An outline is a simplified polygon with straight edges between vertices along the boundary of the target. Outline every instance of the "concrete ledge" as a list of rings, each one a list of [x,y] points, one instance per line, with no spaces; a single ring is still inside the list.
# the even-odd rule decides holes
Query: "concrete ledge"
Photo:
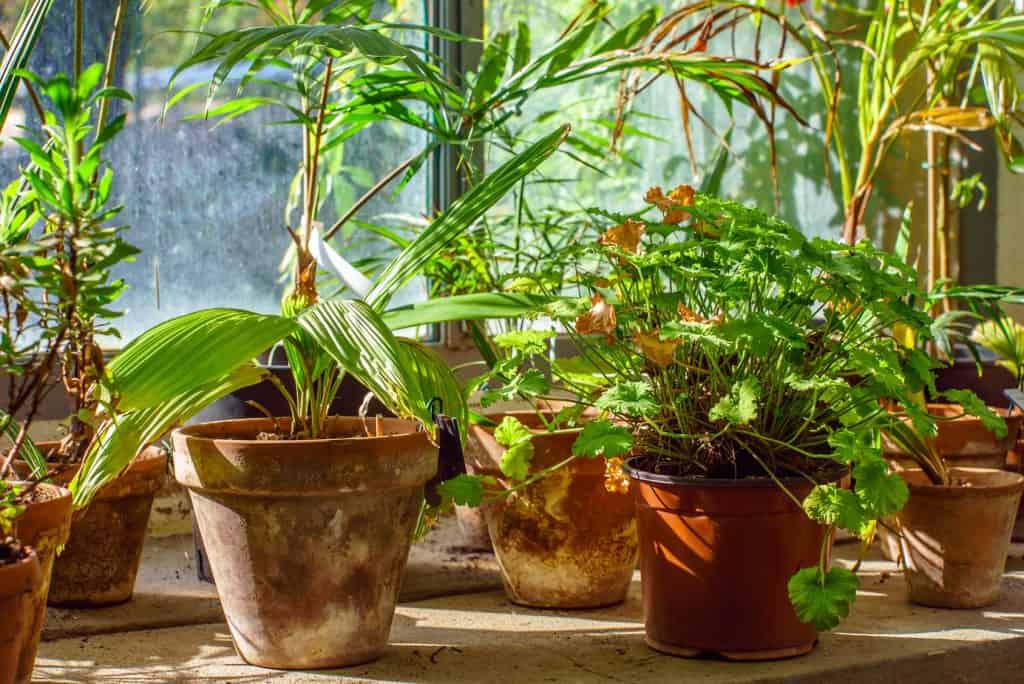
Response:
[[[192,536],[180,536],[148,539],[143,553],[133,601],[105,609],[81,610],[49,608],[42,636],[44,641],[71,637],[224,622],[215,586],[197,580]],[[423,539],[412,547],[404,578],[400,601],[407,602],[439,596],[496,589],[501,587],[500,574],[493,554],[466,553],[460,550],[461,537],[452,517],[441,522]]]
[[[849,619],[838,630],[824,635],[818,647],[805,658],[769,663],[733,663],[676,659],[655,653],[644,645],[638,577],[625,604],[608,610],[568,612],[537,611],[511,606],[500,591],[431,599],[400,606],[395,617],[390,646],[381,661],[337,672],[278,672],[247,666],[236,656],[225,626],[211,624],[171,629],[58,640],[41,645],[35,680],[41,682],[328,682],[556,682],[656,682],[679,681],[726,682],[983,682],[990,684],[1021,682],[1024,662],[1024,561],[1010,561],[1000,602],[987,610],[953,611],[922,608],[906,603],[903,579],[892,564],[873,558],[863,566],[860,597]],[[836,555],[849,560],[854,552],[852,546],[841,546]]]

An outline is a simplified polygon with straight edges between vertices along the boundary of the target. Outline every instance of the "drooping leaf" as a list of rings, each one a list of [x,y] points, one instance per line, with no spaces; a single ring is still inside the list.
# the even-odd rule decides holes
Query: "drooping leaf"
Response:
[[[853,472],[855,490],[870,518],[879,518],[895,514],[903,507],[909,496],[909,491],[905,482],[900,476],[889,472],[887,464],[882,458],[874,457],[862,461],[855,466]]]
[[[586,423],[573,445],[572,450],[573,455],[591,458],[597,457],[612,458],[622,456],[630,452],[633,446],[633,437],[631,433],[626,427],[614,425],[606,420],[595,420]]]
[[[473,506],[479,506],[482,501],[484,490],[483,483],[479,477],[464,474],[460,474],[454,478],[442,482],[437,488],[442,496],[450,498],[456,505]]]
[[[989,408],[976,394],[969,390],[963,389],[951,389],[943,392],[942,396],[952,402],[961,405],[968,414],[980,418],[985,427],[999,439],[1003,439],[1007,433],[1006,421],[1000,416]]]
[[[454,321],[466,321],[496,319],[516,319],[542,313],[547,306],[559,299],[540,295],[499,293],[479,293],[435,298],[386,311],[382,317],[393,330]]]
[[[811,624],[817,629],[823,631],[836,627],[842,619],[848,615],[851,604],[855,600],[859,582],[855,573],[840,567],[834,567],[824,574],[818,566],[799,570],[788,582],[788,593],[799,619],[803,622]]]
[[[833,525],[857,533],[865,522],[865,515],[858,497],[852,490],[840,488],[833,484],[817,485],[804,500],[803,507],[808,516],[813,520],[828,525]]]

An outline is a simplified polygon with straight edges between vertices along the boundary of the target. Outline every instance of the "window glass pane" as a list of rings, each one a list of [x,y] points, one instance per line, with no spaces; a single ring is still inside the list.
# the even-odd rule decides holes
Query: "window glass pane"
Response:
[[[202,112],[202,96],[172,109],[162,121],[169,79],[175,67],[191,52],[195,38],[179,31],[197,27],[204,3],[193,0],[129,1],[116,80],[136,98],[124,107],[129,119],[125,130],[108,149],[115,173],[115,195],[125,208],[118,220],[133,227],[126,238],[142,250],[136,261],[119,269],[130,286],[117,306],[126,313],[118,325],[125,340],[169,317],[208,306],[233,306],[264,312],[277,312],[284,287],[280,267],[290,240],[283,225],[298,220],[296,211],[285,219],[289,190],[301,157],[301,135],[298,127],[269,125],[289,117],[280,110],[260,109],[220,125],[213,121],[184,121],[185,116]],[[381,176],[424,145],[423,134],[394,124],[373,124],[324,159],[333,183],[320,219],[329,224]],[[34,71],[47,76],[72,69],[73,2],[56,2],[29,65]],[[427,209],[427,174],[423,171],[393,200],[385,193],[364,208],[359,217],[381,223],[399,223],[395,215],[423,216]],[[88,0],[85,27],[86,42],[85,65],[103,60],[118,0]],[[422,23],[427,19],[422,0],[377,1],[376,14],[399,22]],[[354,227],[337,244],[352,261],[382,254],[383,241],[369,241]],[[22,91],[2,135],[16,135],[18,124],[36,125],[37,119]],[[242,6],[218,13],[212,31],[253,24],[253,11]],[[13,143],[0,147],[0,171],[5,182],[14,178],[24,158]],[[0,25],[9,36],[23,1],[0,0]],[[181,86],[209,78],[210,70],[193,70],[178,79]],[[406,299],[421,296],[422,284],[402,294]],[[284,70],[267,70],[266,78],[288,78]],[[222,90],[225,96],[235,91],[230,86]]]
[[[622,157],[609,156],[597,171],[561,158],[548,165],[551,177],[571,179],[572,184],[535,184],[531,197],[533,206],[596,206],[612,210],[629,210],[640,206],[645,189],[658,184],[669,188],[684,182],[697,186],[708,173],[730,123],[726,107],[715,94],[696,84],[684,85],[684,94],[698,115],[690,115],[693,156],[688,152],[680,105],[680,91],[673,79],[662,77],[633,101],[629,128],[620,146]],[[824,107],[810,64],[788,69],[782,77],[783,94],[809,122],[806,128],[781,110],[776,116],[779,181],[779,213],[807,234],[838,236],[842,224],[841,195],[837,174],[832,185],[826,182],[823,147]],[[568,120],[579,134],[596,146],[609,146],[609,126],[615,119],[618,77],[607,76],[548,91],[528,101],[523,121],[552,111],[557,114],[546,123]],[[775,205],[769,147],[764,127],[749,108],[735,105],[735,127],[728,144],[732,152],[725,172],[721,194],[771,210]],[[486,19],[488,33],[514,30],[521,21],[531,29],[534,56],[558,42],[560,34],[585,4],[577,2],[536,2],[532,0],[487,0]],[[750,20],[739,23],[733,35],[719,36],[708,48],[710,54],[750,56],[756,30]],[[650,0],[618,0],[608,20],[617,28],[658,2]],[[763,21],[761,62],[777,57],[778,27]],[[660,2],[665,14],[680,3]],[[705,15],[699,14],[685,26],[698,25]],[[500,156],[489,147],[491,164]]]

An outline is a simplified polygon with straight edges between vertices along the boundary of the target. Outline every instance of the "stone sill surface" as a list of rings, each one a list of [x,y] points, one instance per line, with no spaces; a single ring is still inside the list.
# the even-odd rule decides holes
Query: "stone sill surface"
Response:
[[[953,611],[917,607],[906,602],[903,578],[894,565],[872,556],[862,567],[860,596],[849,618],[835,631],[823,635],[816,649],[804,658],[766,663],[732,663],[708,660],[685,660],[657,654],[644,644],[638,573],[625,605],[603,610],[562,612],[530,610],[509,604],[500,590],[493,557],[460,553],[446,544],[456,538],[452,529],[441,529],[414,549],[387,651],[376,663],[337,671],[283,672],[246,666],[235,653],[211,586],[194,581],[194,571],[185,555],[190,539],[150,540],[136,600],[130,604],[101,611],[51,611],[35,671],[35,682],[204,682],[209,683],[396,682],[626,682],[635,683],[676,681],[723,682],[1024,682],[1024,562],[1018,557],[1009,561],[1000,602],[985,610]],[[835,555],[848,564],[857,549],[842,544]]]

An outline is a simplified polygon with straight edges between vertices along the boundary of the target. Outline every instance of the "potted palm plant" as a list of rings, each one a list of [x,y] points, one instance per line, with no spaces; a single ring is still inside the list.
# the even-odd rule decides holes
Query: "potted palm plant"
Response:
[[[688,656],[711,652],[735,659],[777,658],[807,653],[817,640],[817,630],[834,627],[848,611],[858,585],[856,574],[829,563],[832,532],[838,527],[868,537],[878,517],[895,513],[907,498],[906,484],[889,470],[878,446],[880,430],[894,421],[879,401],[905,402],[923,382],[917,368],[928,359],[920,350],[903,348],[886,332],[899,323],[927,335],[929,319],[893,298],[918,291],[914,272],[895,258],[864,243],[851,248],[821,239],[810,240],[788,225],[759,211],[679,187],[667,193],[655,187],[644,198],[653,208],[629,214],[603,213],[599,220],[613,222],[597,243],[572,247],[582,296],[575,314],[558,307],[590,373],[601,376],[605,387],[594,404],[611,423],[629,427],[632,457],[625,463],[637,509],[647,642],[658,650]],[[922,411],[916,418],[927,425],[933,419]],[[853,489],[842,486],[851,473]]]
[[[424,485],[437,471],[436,427],[431,417],[436,399],[465,426],[465,405],[453,374],[431,351],[416,341],[396,339],[380,316],[393,294],[418,272],[424,260],[443,248],[559,146],[569,129],[554,131],[496,170],[437,219],[388,266],[363,300],[320,301],[313,278],[315,263],[296,272],[279,316],[224,309],[205,310],[172,319],[140,335],[106,366],[98,384],[98,428],[83,465],[70,486],[78,503],[84,505],[143,448],[221,396],[269,377],[252,359],[278,341],[285,345],[295,377],[295,393],[282,389],[291,415],[193,425],[174,432],[176,478],[189,489],[199,527],[209,540],[210,562],[237,649],[248,663],[283,668],[347,666],[377,657],[385,644],[413,531],[421,512]],[[346,373],[361,381],[398,419],[331,417],[328,409]]]

